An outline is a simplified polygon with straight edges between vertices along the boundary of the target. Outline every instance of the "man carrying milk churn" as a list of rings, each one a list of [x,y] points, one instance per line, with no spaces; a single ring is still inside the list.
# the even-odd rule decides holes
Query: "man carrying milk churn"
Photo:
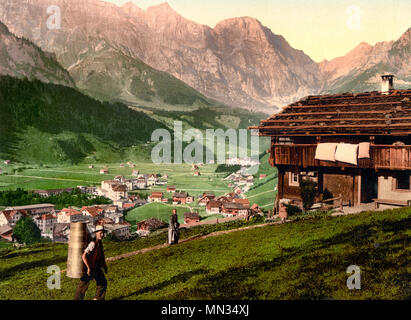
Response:
[[[95,280],[97,287],[95,295],[93,300],[104,300],[106,292],[107,286],[107,281],[102,270],[103,268],[106,274],[107,272],[107,266],[105,261],[104,250],[102,240],[104,236],[107,231],[101,225],[97,225],[94,232],[95,238],[91,240],[83,253],[82,259],[87,270],[83,277],[81,278],[75,294],[75,300],[83,300],[91,280]]]
[[[179,243],[178,242],[179,236],[179,228],[180,224],[178,223],[177,210],[173,208],[169,223],[168,238],[168,242],[170,245]]]

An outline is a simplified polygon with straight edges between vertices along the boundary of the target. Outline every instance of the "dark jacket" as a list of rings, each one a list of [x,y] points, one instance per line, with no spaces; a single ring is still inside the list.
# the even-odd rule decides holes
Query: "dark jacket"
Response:
[[[106,266],[104,251],[103,245],[101,240],[92,240],[95,242],[95,246],[93,251],[92,251],[86,255],[88,263],[89,263],[90,269],[96,270],[97,269],[105,268]]]
[[[177,214],[172,214],[170,218],[170,228],[176,231],[177,231],[180,225],[178,221],[178,219]]]

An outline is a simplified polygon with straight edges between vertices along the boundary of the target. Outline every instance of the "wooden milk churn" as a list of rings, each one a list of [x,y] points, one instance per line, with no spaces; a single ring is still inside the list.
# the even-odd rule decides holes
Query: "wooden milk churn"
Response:
[[[84,274],[85,270],[84,268],[84,264],[82,260],[82,255],[87,245],[88,241],[88,236],[87,227],[86,223],[82,222],[72,222],[70,225],[70,231],[68,248],[67,269],[67,277],[72,278],[81,278]]]

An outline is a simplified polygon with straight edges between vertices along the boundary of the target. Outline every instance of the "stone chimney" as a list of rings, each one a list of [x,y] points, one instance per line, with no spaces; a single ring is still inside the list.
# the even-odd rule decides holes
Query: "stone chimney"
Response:
[[[380,76],[382,77],[381,90],[382,94],[389,94],[389,91],[394,89],[393,82],[394,75],[388,74]]]

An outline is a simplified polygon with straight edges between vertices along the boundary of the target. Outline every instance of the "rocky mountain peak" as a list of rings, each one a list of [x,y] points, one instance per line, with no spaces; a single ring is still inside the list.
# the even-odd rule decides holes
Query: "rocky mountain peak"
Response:
[[[251,32],[257,32],[263,30],[263,25],[256,19],[251,17],[243,16],[245,17],[240,17],[227,19],[220,22],[214,27],[214,31],[218,33],[222,33],[228,30],[235,32],[242,32],[248,34]]]
[[[143,10],[134,4],[134,3],[130,1],[126,3],[121,7],[123,11],[127,13],[128,15],[133,16],[139,16],[143,14],[145,14],[144,10]]]
[[[399,39],[397,42],[401,43],[401,45],[408,45],[409,48],[411,48],[411,26]]]
[[[146,11],[148,15],[157,15],[164,16],[162,15],[181,16],[167,3],[169,2],[165,2],[156,6],[152,6],[147,8],[147,11]]]

